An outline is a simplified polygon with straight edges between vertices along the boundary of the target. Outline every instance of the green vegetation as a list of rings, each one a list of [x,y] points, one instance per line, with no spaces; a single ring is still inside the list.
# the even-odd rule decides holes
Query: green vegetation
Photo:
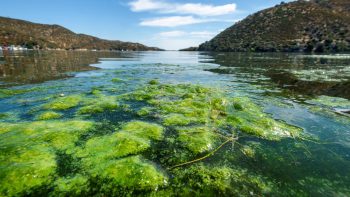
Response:
[[[43,106],[45,109],[54,110],[65,110],[78,106],[79,104],[82,100],[82,96],[80,95],[71,95],[69,96],[57,98],[52,101],[51,102],[46,104]]]
[[[148,82],[150,85],[158,85],[159,83],[159,81],[155,79],[151,80]]]
[[[157,140],[161,140],[163,137],[163,127],[156,124],[154,124],[138,121],[132,121],[122,126],[121,131],[124,132],[129,133],[136,136],[143,138]]]
[[[14,96],[12,95],[22,94],[28,92],[33,90],[29,90],[15,89],[1,89],[0,87],[0,98],[4,98]]]
[[[0,38],[1,42],[6,41],[7,45],[22,45],[26,46],[31,49],[33,48],[48,49],[64,49],[69,50],[82,49],[97,50],[140,51],[158,51],[162,49],[154,47],[149,47],[142,44],[138,43],[115,41],[110,41],[102,39],[87,35],[77,34],[61,26],[57,25],[53,26],[51,25],[35,23],[21,20],[3,17],[0,17],[0,25],[2,28],[2,33],[0,34]],[[57,33],[48,35],[42,33],[52,31],[53,27]],[[37,31],[33,31],[34,28]]]
[[[153,109],[154,108],[148,107],[144,107],[142,108],[138,111],[137,112],[138,115],[141,116],[147,116],[151,114]]]
[[[311,103],[317,105],[325,106],[326,107],[330,107],[334,108],[335,107],[346,108],[350,108],[350,101],[347,99],[335,97],[325,96],[320,96],[316,98],[309,101]]]
[[[36,188],[48,186],[53,181],[56,168],[55,154],[49,146],[45,145],[35,145],[21,150],[19,145],[18,151],[11,153],[4,152],[4,148],[2,143],[0,156],[1,160],[0,181],[0,196],[12,196],[29,195],[34,192]]]
[[[165,126],[184,126],[190,124],[191,120],[183,115],[181,114],[171,114],[165,117],[163,122]]]
[[[88,196],[101,195],[116,196],[147,195],[162,196],[183,195],[188,196],[204,194],[211,195],[261,195],[278,194],[273,181],[235,165],[231,165],[230,161],[241,159],[238,155],[243,154],[246,158],[255,159],[260,155],[260,146],[248,145],[239,145],[236,151],[225,146],[227,142],[231,142],[233,146],[242,135],[256,139],[278,140],[298,136],[302,130],[273,119],[258,106],[246,98],[230,98],[218,89],[188,84],[170,85],[152,83],[123,95],[107,95],[96,89],[85,95],[72,95],[53,99],[42,106],[53,111],[33,111],[36,119],[41,121],[11,123],[7,122],[0,122],[0,196],[11,196],[39,195],[43,193],[53,196]],[[107,112],[116,116],[125,115],[132,118],[124,121],[112,121],[98,122],[93,114]],[[129,105],[131,109],[121,112],[114,109]],[[80,114],[87,114],[91,116],[78,116],[86,120],[70,119]],[[207,163],[205,159],[213,156],[222,158],[218,160],[214,159]],[[60,120],[50,120],[61,117],[65,117]],[[88,121],[93,118],[96,122]],[[136,102],[136,109],[132,108]],[[54,111],[61,110],[60,114]]]
[[[178,129],[179,135],[179,136],[178,140],[187,148],[191,151],[196,154],[205,152],[213,149],[215,146],[217,140],[217,136],[207,127],[191,127],[193,128],[188,128]]]
[[[299,135],[301,131],[300,129],[272,119],[269,115],[264,113],[261,108],[256,105],[246,98],[227,98],[224,94],[217,90],[194,85],[188,85],[184,84],[176,85],[151,85],[124,96],[127,99],[131,100],[144,101],[150,105],[162,120],[164,126],[184,126],[192,124],[197,125],[210,125],[219,130],[229,127],[235,128],[227,132],[236,135],[238,131],[266,139],[273,140],[278,140],[284,137],[294,137]]]
[[[61,117],[62,115],[62,114],[55,112],[51,111],[48,111],[44,112],[40,114],[35,118],[38,120],[44,120],[57,119]]]
[[[90,187],[88,178],[82,175],[77,175],[73,177],[64,178],[60,178],[54,182],[54,190],[52,194],[54,196],[78,196],[87,195],[89,191]]]
[[[83,105],[77,112],[79,114],[92,114],[99,113],[103,112],[107,110],[113,110],[119,107],[115,96],[107,96],[100,93],[100,92],[95,91],[92,93],[96,96],[93,98],[89,98],[84,100]]]
[[[236,166],[231,168],[224,166],[217,166],[213,167],[209,166],[206,166],[202,164],[198,164],[185,169],[180,169],[174,170],[175,178],[173,182],[173,187],[177,189],[177,194],[184,196],[199,196],[204,194],[207,196],[248,196],[253,194],[258,196],[265,195],[269,194],[273,188],[273,184],[264,178],[257,175],[251,174],[247,172],[247,171]],[[182,185],[183,182],[186,182],[186,185]]]
[[[116,83],[121,82],[123,82],[123,80],[119,78],[114,78],[113,77],[112,82]]]
[[[101,187],[101,192],[116,196],[118,195],[131,195],[135,191],[154,191],[161,187],[166,185],[167,181],[167,177],[161,172],[151,163],[146,161],[139,156],[133,156],[107,163],[103,165],[104,167],[97,171],[98,178],[103,184]]]
[[[244,52],[277,52],[281,51],[286,52],[337,52],[350,50],[348,38],[350,34],[349,27],[350,16],[348,15],[349,1],[341,0],[322,0],[320,1],[295,1],[288,3],[284,3],[258,12],[251,15],[223,31],[211,40],[200,45],[197,50],[201,51]],[[190,48],[188,50],[194,50]]]

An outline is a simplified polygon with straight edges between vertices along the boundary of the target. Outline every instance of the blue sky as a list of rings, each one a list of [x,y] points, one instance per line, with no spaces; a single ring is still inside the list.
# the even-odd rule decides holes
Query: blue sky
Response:
[[[40,23],[51,24],[59,24],[77,33],[82,33],[91,35],[106,39],[139,42],[151,46],[156,46],[165,49],[174,50],[191,46],[195,46],[207,40],[209,40],[221,31],[230,26],[236,21],[241,19],[259,10],[279,4],[282,0],[185,0],[74,0],[0,0],[1,7],[0,12],[0,16],[22,19]]]

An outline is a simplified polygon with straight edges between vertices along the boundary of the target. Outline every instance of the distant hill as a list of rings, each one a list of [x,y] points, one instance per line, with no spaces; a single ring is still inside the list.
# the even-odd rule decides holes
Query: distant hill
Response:
[[[288,3],[282,3],[274,7],[260,11],[233,25],[215,37],[211,40],[200,45],[198,50],[203,51],[258,51],[262,52],[269,51],[280,51],[293,52],[297,51],[310,52],[329,52],[350,51],[350,0],[301,0]]]
[[[117,41],[106,40],[83,34],[77,34],[59,25],[49,25],[34,23],[22,20],[0,17],[0,45],[24,45],[30,48],[34,47],[44,49],[75,49],[118,50],[131,50],[135,51],[154,50],[161,50],[158,48],[150,47],[137,43]]]

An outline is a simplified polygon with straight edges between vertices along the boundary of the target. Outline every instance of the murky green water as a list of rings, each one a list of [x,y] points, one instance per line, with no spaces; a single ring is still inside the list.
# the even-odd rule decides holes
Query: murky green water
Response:
[[[350,55],[315,55],[268,53],[261,54],[231,53],[163,52],[126,52],[120,53],[98,52],[27,52],[0,54],[0,196],[12,196],[65,195],[69,196],[104,195],[144,195],[167,196],[171,195],[280,196],[350,196],[350,191],[350,73]],[[205,159],[177,167],[184,163],[204,157]],[[301,132],[293,133],[294,129],[287,124],[301,128]],[[248,97],[249,101],[231,99]],[[260,106],[265,113],[261,112],[252,102]],[[223,143],[233,137],[234,142]]]

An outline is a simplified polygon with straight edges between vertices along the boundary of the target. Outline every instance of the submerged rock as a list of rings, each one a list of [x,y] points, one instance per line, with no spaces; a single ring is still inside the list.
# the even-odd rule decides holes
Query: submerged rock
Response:
[[[52,183],[54,179],[56,168],[56,164],[55,155],[51,147],[47,145],[33,145],[35,146],[28,147],[24,149],[20,147],[16,147],[19,149],[14,153],[4,152],[3,147],[1,147],[1,151],[0,156],[1,160],[0,167],[0,196],[18,196],[31,195],[38,188],[42,187],[46,187]]]
[[[79,104],[82,100],[82,96],[80,95],[71,95],[69,96],[57,98],[49,103],[48,103],[43,106],[45,109],[54,110],[65,110],[78,106]]]
[[[36,119],[39,120],[44,120],[57,119],[61,117],[63,115],[61,114],[56,112],[50,111],[46,111],[48,112],[44,112],[37,116]]]

